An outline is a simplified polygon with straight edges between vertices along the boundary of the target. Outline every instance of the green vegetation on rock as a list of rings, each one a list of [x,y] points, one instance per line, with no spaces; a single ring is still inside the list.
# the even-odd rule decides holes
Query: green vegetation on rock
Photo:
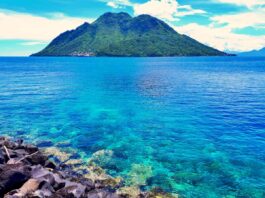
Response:
[[[106,13],[98,18],[93,24],[85,23],[74,30],[64,32],[56,38],[43,50],[33,55],[34,56],[138,56],[142,57],[151,56],[223,56],[228,54],[202,44],[195,40],[185,35],[181,35],[164,22],[158,19],[148,15],[141,15],[134,18],[127,14],[128,13]]]

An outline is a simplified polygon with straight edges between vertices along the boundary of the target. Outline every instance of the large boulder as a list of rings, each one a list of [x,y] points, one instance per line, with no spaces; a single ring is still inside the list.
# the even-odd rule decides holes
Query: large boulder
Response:
[[[6,198],[21,198],[30,197],[28,196],[38,190],[40,183],[38,180],[34,179],[29,179],[20,189],[14,190],[8,193],[5,197]]]
[[[5,165],[1,165],[0,168],[0,197],[3,197],[4,194],[14,189],[17,189],[21,187],[30,177],[30,167],[26,166],[22,164],[7,164]]]
[[[65,198],[65,197],[69,197],[70,198],[70,197],[77,198],[84,197],[85,193],[86,187],[82,185],[76,183],[76,184],[69,186],[63,188],[59,190],[55,193],[55,196]]]
[[[35,153],[26,158],[29,163],[30,161],[30,164],[35,165],[40,165],[44,166],[45,164],[48,159],[48,157],[47,156],[42,154],[41,152],[36,152],[38,153]]]

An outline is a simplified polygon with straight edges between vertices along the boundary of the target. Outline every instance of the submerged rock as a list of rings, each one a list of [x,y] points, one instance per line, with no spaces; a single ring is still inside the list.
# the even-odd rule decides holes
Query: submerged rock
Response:
[[[123,197],[134,198],[138,197],[141,193],[140,189],[136,186],[133,186],[129,187],[123,187],[118,190],[117,193]]]
[[[152,177],[152,168],[151,166],[147,166],[142,164],[133,164],[130,172],[129,173],[129,179],[128,183],[129,185],[138,186],[142,186],[146,185],[147,180],[151,177]]]
[[[49,147],[45,149],[44,152],[46,155],[51,156],[57,158],[58,158],[59,161],[64,162],[70,159],[71,155],[70,154],[60,150],[61,149],[59,149],[55,147]]]
[[[113,154],[113,151],[111,150],[100,150],[96,152],[95,152],[90,159],[89,162],[90,163],[96,164],[100,166],[104,166],[110,162],[112,158]]]

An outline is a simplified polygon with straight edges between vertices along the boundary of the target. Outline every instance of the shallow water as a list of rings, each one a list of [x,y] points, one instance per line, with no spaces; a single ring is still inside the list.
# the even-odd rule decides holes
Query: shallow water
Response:
[[[169,192],[177,193],[185,197],[230,197],[246,197],[261,198],[265,196],[265,58],[241,58],[237,57],[201,58],[35,58],[0,58],[0,132],[13,137],[21,137],[43,146],[55,146],[76,154],[72,157],[87,159],[98,150],[111,150],[114,154],[100,161],[100,165],[107,169],[109,174],[124,176],[128,185],[140,185],[145,189],[158,186]]]

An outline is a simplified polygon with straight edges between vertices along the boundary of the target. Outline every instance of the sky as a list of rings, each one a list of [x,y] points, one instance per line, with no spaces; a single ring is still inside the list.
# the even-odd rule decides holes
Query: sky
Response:
[[[134,17],[141,14],[149,14],[165,21],[179,33],[188,35],[193,38],[205,44],[223,51],[234,52],[240,52],[260,49],[265,47],[265,0],[108,0],[11,0],[0,0],[0,56],[26,56],[36,52],[43,48],[54,38],[61,33],[67,30],[73,29],[85,22],[92,22],[105,12],[127,12]]]

